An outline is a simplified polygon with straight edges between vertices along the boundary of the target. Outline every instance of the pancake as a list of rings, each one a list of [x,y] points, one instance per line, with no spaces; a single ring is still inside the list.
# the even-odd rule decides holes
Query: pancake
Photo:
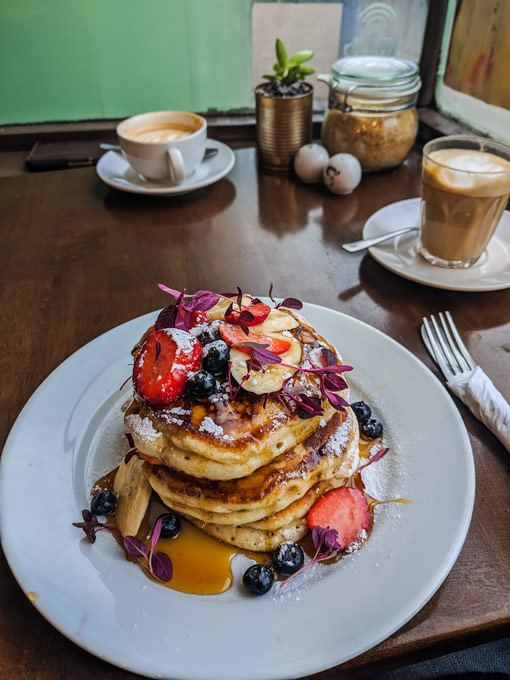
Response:
[[[255,394],[241,389],[235,400],[231,400],[227,383],[213,397],[199,402],[184,396],[164,408],[157,408],[135,397],[125,412],[125,425],[133,437],[137,449],[143,454],[167,466],[193,476],[214,480],[223,480],[245,477],[288,449],[302,442],[316,430],[320,422],[331,418],[335,412],[327,401],[323,401],[324,415],[305,419],[300,418],[294,402],[277,394]],[[286,331],[301,343],[303,349],[301,365],[310,367],[310,361],[319,362],[322,348],[333,352],[340,363],[339,352],[303,320],[297,321],[289,311],[288,316],[296,326]],[[317,378],[314,374],[299,374],[290,378],[289,390],[297,393],[304,392],[311,396],[319,394]],[[346,390],[341,395],[347,397]]]
[[[332,478],[343,479],[350,477],[359,465],[359,436],[357,422],[351,409],[347,409],[345,415],[337,411],[324,427],[320,427],[302,443],[286,451],[266,466],[259,468],[251,475],[241,479],[220,481],[195,478],[162,466],[157,466],[146,463],[143,467],[143,471],[153,489],[165,504],[177,511],[209,523],[229,525],[253,523],[280,511],[302,497],[318,482]]]
[[[245,550],[271,551],[284,541],[297,541],[309,531],[307,515],[314,503],[328,490],[347,484],[359,465],[359,425],[352,409],[336,410],[327,397],[326,386],[334,386],[329,366],[342,363],[338,351],[299,316],[285,309],[275,307],[258,325],[250,327],[249,342],[262,353],[258,371],[256,351],[250,349],[251,356],[242,351],[246,336],[234,319],[220,328],[230,347],[228,379],[217,380],[213,395],[196,398],[191,393],[192,375],[196,365],[187,373],[188,389],[168,405],[156,406],[158,398],[145,401],[136,392],[125,409],[124,421],[133,438],[138,454],[120,468],[116,481],[124,526],[137,526],[152,490],[170,508],[210,535]],[[225,321],[225,314],[232,301],[221,299],[207,312],[208,324],[189,330],[204,346],[200,369],[215,370],[206,361],[206,349],[217,331],[214,325]],[[151,326],[134,350],[137,381],[148,369],[159,382],[158,350],[151,355],[144,343],[152,332]],[[185,330],[161,329],[173,336],[175,346],[192,344]],[[321,415],[312,416],[295,403],[307,398],[323,408]],[[263,354],[263,347],[280,351],[278,362]],[[244,296],[243,303],[246,307],[264,305]],[[183,366],[174,361],[173,366],[183,371]],[[347,399],[346,389],[338,394]],[[201,336],[207,326],[207,338]]]
[[[206,533],[224,542],[246,550],[258,552],[268,552],[274,550],[284,541],[297,541],[304,537],[309,529],[307,520],[305,516],[275,530],[254,529],[246,525],[240,526],[229,526],[205,523],[192,517],[188,517],[189,521]]]

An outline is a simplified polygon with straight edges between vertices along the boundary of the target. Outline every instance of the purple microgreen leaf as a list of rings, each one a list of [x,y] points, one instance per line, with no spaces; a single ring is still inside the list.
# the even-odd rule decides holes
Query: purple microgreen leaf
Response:
[[[135,445],[134,440],[131,433],[127,432],[126,431],[125,436],[128,442],[130,449],[131,449],[135,448]]]
[[[303,303],[299,300],[295,298],[289,297],[290,298],[286,298],[276,306],[276,308],[285,307],[290,309],[294,309],[298,310],[302,308],[303,307]]]
[[[124,546],[128,554],[132,557],[138,559],[143,557],[147,558],[148,554],[148,549],[144,542],[139,539],[135,536],[126,535],[123,540]]]
[[[324,543],[324,534],[326,530],[329,530],[329,527],[325,528],[317,526],[312,529],[312,540],[315,547],[317,551],[320,551]]]
[[[334,408],[339,411],[343,411],[347,407],[349,407],[349,403],[339,395],[335,393],[330,391],[323,387],[323,391],[325,396],[328,400],[331,405]]]
[[[347,372],[353,370],[353,367],[345,365],[327,365],[319,370],[323,373],[340,373]]]
[[[299,405],[306,410],[312,415],[315,416],[322,415],[324,412],[320,403],[320,399],[314,397],[310,397],[303,393],[298,395],[299,401]]]
[[[138,453],[137,452],[135,448],[134,450],[130,451],[125,455],[124,460],[125,465],[127,465],[133,456],[134,456]]]
[[[232,314],[233,310],[233,303],[230,303],[230,304],[227,308],[224,315],[225,317],[226,318]]]
[[[112,532],[116,532],[116,528],[98,521],[96,516],[86,509],[82,511],[83,522],[73,523],[74,526],[83,530],[86,536],[91,543],[94,543],[96,538],[96,533],[101,530],[106,530]]]
[[[282,363],[281,357],[269,350],[267,350],[268,344],[246,341],[247,342],[238,343],[236,346],[248,347],[251,358],[262,364],[268,364],[270,365]]]
[[[254,359],[262,364],[266,364],[271,365],[280,364],[282,361],[281,357],[277,355],[269,350],[263,348],[252,347],[250,350],[250,356]]]
[[[220,298],[220,296],[209,291],[197,291],[191,301],[186,303],[185,307],[189,312],[198,311],[206,311],[214,307]]]
[[[263,302],[258,298],[252,298],[252,303],[253,305],[255,304],[259,304]]]
[[[323,382],[324,386],[327,390],[338,391],[347,389],[347,384],[341,375],[335,374],[330,374],[323,375]]]
[[[173,566],[170,557],[165,553],[159,551],[154,553],[153,553],[151,561],[151,572],[154,577],[161,582],[165,583],[171,580],[173,573]]]
[[[159,314],[156,321],[154,329],[156,332],[163,329],[171,328],[175,327],[175,325],[177,314],[177,307],[175,304],[167,307],[162,310]]]
[[[192,317],[192,312],[185,310],[183,305],[181,314],[178,314],[177,319],[175,325],[176,328],[189,332],[193,322]]]
[[[261,343],[250,341],[242,341],[244,342],[236,343],[235,347],[243,347],[250,348],[252,347],[262,349],[267,348],[269,345],[266,343]]]
[[[335,529],[331,529],[327,526],[324,536],[324,542],[326,546],[328,552],[334,552],[339,551],[343,549],[341,545],[339,544],[338,539],[338,533]]]
[[[237,304],[240,311],[242,308],[242,302],[243,294],[241,289],[238,285],[237,287],[237,292],[238,290],[237,299]]]
[[[181,294],[181,292],[177,290],[172,289],[167,286],[163,284],[159,283],[158,286],[161,290],[171,295],[176,298],[178,298]]]
[[[337,357],[333,351],[329,348],[325,347],[323,347],[321,352],[327,366],[332,365],[337,365],[338,361]]]
[[[231,400],[233,399],[232,386],[232,363],[230,360],[228,363],[228,377],[229,391]]]
[[[244,322],[243,320],[239,319],[238,323],[241,328],[246,335],[249,335],[249,331],[250,332],[248,327]]]
[[[316,555],[306,564],[280,584],[280,588],[287,584],[290,580],[307,568],[318,562],[326,559],[330,557],[332,553],[342,549],[338,542],[338,534],[336,530],[333,530],[328,527],[323,527],[317,526],[312,529],[312,540],[316,549]]]
[[[157,361],[159,357],[161,352],[161,345],[158,339],[156,339],[155,347],[156,353],[156,359]]]
[[[162,519],[158,518],[154,526],[151,539],[151,551],[154,551],[154,549],[160,537],[162,526]]]
[[[373,463],[379,460],[384,457],[389,450],[389,448],[385,448],[381,449],[364,464],[359,467],[358,467],[357,471],[358,473],[363,469],[367,467]]]
[[[275,301],[272,295],[273,288],[274,284],[272,282],[270,285],[268,296],[271,300],[274,304],[275,302]]]
[[[246,373],[242,378],[235,393],[233,397],[233,401],[236,398],[239,391],[244,383],[249,379],[251,371],[253,367],[253,363],[251,359],[248,359],[246,363],[247,372]]]
[[[255,317],[252,312],[248,311],[250,310],[244,309],[246,310],[242,310],[239,316],[239,319],[247,323],[254,321]]]

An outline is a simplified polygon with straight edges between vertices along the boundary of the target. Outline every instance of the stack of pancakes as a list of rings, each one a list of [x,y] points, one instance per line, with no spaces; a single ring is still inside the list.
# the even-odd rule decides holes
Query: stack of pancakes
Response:
[[[120,466],[115,489],[120,494],[118,523],[123,534],[136,533],[153,490],[168,507],[182,515],[205,532],[226,542],[247,550],[270,551],[285,540],[299,540],[308,532],[307,513],[316,500],[328,490],[346,483],[359,465],[359,438],[357,421],[351,409],[336,411],[327,400],[322,401],[323,415],[305,418],[293,400],[275,390],[258,394],[241,387],[234,400],[226,382],[209,399],[197,400],[185,395],[166,407],[153,406],[134,396],[125,412],[125,423],[142,458],[136,456]],[[293,365],[309,368],[312,362],[317,366],[323,349],[332,350],[340,363],[336,350],[303,320],[289,312],[278,310],[278,320],[261,326],[260,332],[277,327],[285,329],[268,333],[278,337],[293,337]],[[304,373],[277,366],[272,368],[275,388],[290,376],[288,390],[296,394],[320,395],[319,381],[315,373]],[[261,384],[262,373],[255,371],[243,385],[254,390]],[[231,350],[231,360],[243,362],[238,350]]]

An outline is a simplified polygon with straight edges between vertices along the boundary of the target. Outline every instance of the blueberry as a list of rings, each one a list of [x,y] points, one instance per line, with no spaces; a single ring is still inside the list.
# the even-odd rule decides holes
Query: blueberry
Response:
[[[263,595],[271,589],[274,581],[274,576],[272,570],[264,565],[256,564],[249,567],[245,572],[243,576],[243,583],[248,592],[253,595]]]
[[[213,322],[205,327],[202,331],[199,337],[199,340],[203,346],[205,346],[211,343],[221,339],[221,337],[218,326],[218,322]]]
[[[160,537],[163,538],[172,538],[176,537],[179,533],[181,528],[181,523],[179,517],[173,513],[164,513],[157,518],[162,520],[161,532]]]
[[[206,398],[215,392],[216,384],[216,380],[211,374],[204,370],[200,370],[192,375],[187,381],[190,394],[197,398]]]
[[[115,509],[117,505],[117,497],[112,491],[103,490],[96,494],[93,498],[90,506],[92,514],[97,515],[107,515],[112,513]]]
[[[369,439],[375,439],[381,436],[383,432],[383,425],[379,420],[375,419],[369,419],[361,424],[360,428],[362,435]]]
[[[300,570],[304,563],[304,553],[302,548],[297,543],[289,541],[279,545],[273,553],[272,558],[273,565],[277,572],[285,576],[289,576]]]
[[[297,410],[297,414],[300,419],[308,419],[313,417],[317,414],[315,414],[311,412],[307,409],[301,406],[298,406]],[[319,398],[315,397],[310,397],[311,401],[313,401],[319,408],[321,405],[321,401]]]
[[[370,407],[363,401],[359,401],[351,404],[351,407],[354,412],[359,423],[363,423],[370,419],[372,412]]]
[[[222,340],[217,340],[207,344],[204,348],[202,358],[202,368],[212,374],[213,376],[218,377],[225,375],[227,371],[229,358],[229,346]]]

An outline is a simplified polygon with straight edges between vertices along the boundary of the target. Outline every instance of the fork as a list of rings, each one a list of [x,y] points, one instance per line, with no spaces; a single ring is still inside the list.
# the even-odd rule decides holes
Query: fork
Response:
[[[446,379],[448,388],[465,403],[476,417],[497,436],[506,448],[510,451],[510,406],[485,373],[476,363],[468,351],[459,334],[450,312],[439,312],[439,323],[434,315],[423,319],[421,334],[424,344]]]

